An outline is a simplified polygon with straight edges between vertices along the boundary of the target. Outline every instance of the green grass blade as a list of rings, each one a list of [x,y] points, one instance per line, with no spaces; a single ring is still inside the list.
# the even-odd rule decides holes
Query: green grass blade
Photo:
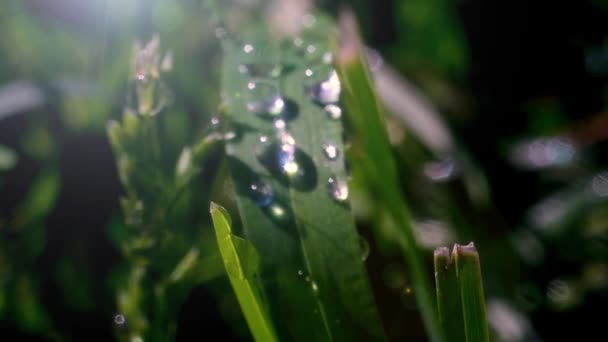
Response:
[[[348,111],[348,118],[352,126],[358,143],[366,155],[374,159],[360,164],[373,183],[374,190],[379,194],[378,199],[387,209],[400,229],[393,232],[401,247],[412,277],[414,293],[418,302],[426,329],[432,341],[441,341],[440,330],[435,310],[432,288],[425,269],[424,259],[417,245],[406,202],[401,190],[400,179],[396,164],[392,155],[392,149],[387,136],[383,120],[384,116],[383,109],[375,92],[359,42],[344,46],[338,59],[340,74],[343,86],[343,101]],[[356,30],[353,18],[348,25],[351,33]],[[356,32],[353,37],[341,37],[344,39],[358,39]]]
[[[229,165],[237,195],[237,203],[245,236],[254,244],[261,255],[263,288],[274,322],[282,322],[277,327],[281,339],[301,341],[323,341],[386,340],[361,255],[359,240],[348,202],[334,200],[327,189],[330,176],[342,181],[347,179],[344,165],[341,121],[330,119],[322,107],[312,101],[305,93],[306,69],[324,66],[321,61],[311,61],[289,48],[280,48],[281,43],[272,40],[261,30],[246,28],[239,44],[224,42],[223,92],[228,98],[226,110],[236,137],[226,143]],[[250,112],[247,85],[253,79],[238,70],[245,62],[257,66],[277,64],[284,72],[265,77],[263,81],[277,88],[294,115],[286,120],[286,129],[292,136],[297,147],[296,160],[302,176],[286,177],[263,161],[258,150],[261,134],[272,140],[278,133],[272,121]],[[251,185],[263,183],[272,188],[272,201],[259,206],[260,199],[252,192]],[[331,26],[319,23],[315,40],[306,42],[317,46],[326,46]],[[326,143],[335,144],[339,151],[339,157],[331,159],[326,158],[322,146]],[[244,54],[246,43],[253,47],[252,53]]]
[[[434,255],[435,276],[436,284],[436,293],[438,306],[439,320],[444,335],[451,341],[466,341],[465,337],[463,315],[460,289],[457,278],[456,268],[451,257],[449,248],[445,247],[440,247],[435,250]]]
[[[462,302],[462,311],[467,342],[489,342],[489,336],[488,325],[486,317],[486,309],[483,285],[480,266],[479,255],[473,243],[465,246],[455,245],[453,253],[453,256],[456,267],[456,271],[460,287]]]
[[[259,289],[254,279],[254,275],[259,265],[259,258],[255,249],[249,242],[232,234],[231,220],[225,209],[212,202],[210,210],[217,239],[220,250],[229,279],[239,302],[248,325],[253,336],[256,341],[272,342],[277,340],[275,332],[261,298]]]

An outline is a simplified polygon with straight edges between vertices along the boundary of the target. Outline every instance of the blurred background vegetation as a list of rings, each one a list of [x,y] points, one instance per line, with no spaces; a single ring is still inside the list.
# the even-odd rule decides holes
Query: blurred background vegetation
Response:
[[[387,108],[395,114],[386,120],[421,242],[428,249],[452,243],[456,232],[461,239],[474,239],[480,252],[488,298],[488,315],[496,338],[506,341],[555,341],[574,329],[583,337],[602,333],[602,311],[608,303],[608,159],[603,151],[608,140],[608,4],[601,0],[563,3],[549,1],[429,0],[317,1],[318,8],[334,15],[345,5],[355,9],[369,53],[372,70],[401,78],[425,112],[438,117],[439,128],[420,124],[419,115],[397,113],[386,98]],[[118,199],[124,194],[105,132],[107,120],[120,117],[127,99],[133,41],[146,41],[158,33],[163,49],[173,53],[173,70],[165,78],[173,103],[161,118],[167,149],[177,157],[183,147],[208,130],[219,101],[219,66],[221,58],[214,19],[203,0],[5,0],[0,11],[0,336],[18,336],[17,340],[70,341],[113,340],[117,310],[115,290],[125,275],[125,259],[121,253],[124,226]],[[361,233],[369,240],[370,252],[367,264],[387,332],[395,340],[424,340],[424,333],[400,258],[369,226],[387,220],[381,209],[373,207],[373,195],[360,190],[356,166],[353,170],[353,206]],[[202,339],[214,333],[218,340],[249,340],[248,333],[227,280],[223,277],[207,212],[207,198],[199,198],[201,215],[181,216],[181,226],[202,226],[208,237],[206,270],[200,285],[188,290],[177,314],[177,340]],[[257,0],[223,0],[233,21],[239,19],[239,6],[252,6]],[[202,173],[192,188],[211,188],[211,178]],[[197,204],[196,191],[188,197]],[[449,139],[441,136],[445,125]]]

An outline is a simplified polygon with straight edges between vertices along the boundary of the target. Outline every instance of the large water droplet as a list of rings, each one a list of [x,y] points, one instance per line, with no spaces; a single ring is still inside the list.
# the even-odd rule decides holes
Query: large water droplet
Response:
[[[126,319],[124,315],[120,314],[116,314],[113,319],[115,325],[120,326],[122,326],[126,323]]]
[[[245,63],[239,65],[238,69],[241,74],[244,74],[252,78],[276,78],[280,76],[283,70],[282,66],[280,64],[266,63]]]
[[[338,158],[340,154],[340,150],[339,149],[335,144],[331,143],[324,143],[322,147],[325,157],[330,160],[334,160]]]
[[[314,101],[323,105],[327,104],[338,103],[341,91],[341,84],[335,69],[318,68],[316,69],[308,69],[304,72],[308,79],[305,86],[306,94]]]
[[[273,201],[273,191],[271,187],[267,184],[259,182],[250,184],[251,195],[256,204],[261,207],[266,207],[270,205]]]
[[[337,105],[333,104],[329,104],[324,107],[324,108],[329,118],[334,120],[338,120],[341,118],[342,114],[342,109]]]
[[[281,181],[289,184],[299,190],[306,191],[311,189],[316,185],[317,179],[316,169],[312,160],[309,156],[296,146],[296,142],[293,136],[285,129],[277,129],[276,137],[269,138],[264,135],[255,149],[256,156],[262,165],[266,167],[269,171]]]
[[[279,138],[280,144],[277,159],[278,157],[278,164],[282,172],[289,177],[294,177],[300,172],[300,168],[296,160],[296,151],[295,140],[292,135],[286,132],[281,133]]]
[[[285,101],[275,86],[271,84],[262,82],[252,82],[247,83],[248,97],[247,110],[255,114],[273,117],[281,115],[285,109],[286,106]]]
[[[340,202],[347,202],[349,195],[349,190],[346,181],[339,179],[333,176],[328,179],[328,190],[330,195],[335,201]]]

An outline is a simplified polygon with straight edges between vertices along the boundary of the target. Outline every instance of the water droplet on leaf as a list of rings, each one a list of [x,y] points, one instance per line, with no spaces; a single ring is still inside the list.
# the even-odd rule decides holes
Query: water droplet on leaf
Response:
[[[273,201],[273,192],[272,188],[268,185],[260,182],[250,184],[251,195],[256,204],[261,207],[266,207],[270,205]]]
[[[330,160],[334,160],[338,158],[340,153],[339,149],[335,144],[331,143],[327,143],[322,145],[323,152],[326,158]]]
[[[254,49],[253,45],[249,44],[245,44],[243,47],[243,51],[248,54],[254,51]]]
[[[323,105],[327,104],[338,103],[341,91],[341,84],[336,71],[332,69],[327,73],[321,73],[321,70],[313,70],[312,76],[308,77],[310,79],[305,87],[306,94],[314,101]]]
[[[274,117],[281,115],[285,109],[286,105],[284,100],[275,86],[269,83],[257,82],[248,82],[247,86],[248,90],[248,102],[246,106],[248,111],[260,115]]]
[[[330,119],[337,120],[341,119],[342,113],[342,109],[337,105],[333,104],[329,104],[324,107],[324,108]]]
[[[333,176],[328,179],[328,188],[329,194],[335,201],[340,202],[345,202],[348,200],[349,192],[347,183],[343,180],[341,180]]]

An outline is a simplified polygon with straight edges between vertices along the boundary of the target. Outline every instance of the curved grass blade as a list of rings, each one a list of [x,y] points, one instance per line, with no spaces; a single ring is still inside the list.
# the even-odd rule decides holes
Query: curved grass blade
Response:
[[[393,233],[402,250],[412,277],[414,293],[418,302],[426,329],[432,341],[442,341],[434,303],[432,289],[424,265],[424,259],[417,244],[411,222],[406,200],[400,190],[400,181],[397,167],[392,155],[392,149],[388,139],[383,121],[384,112],[375,91],[360,44],[354,17],[345,14],[341,24],[344,25],[341,50],[338,56],[339,71],[344,87],[343,101],[349,113],[348,119],[365,155],[373,159],[363,160],[360,165],[373,183],[374,189],[379,195],[378,199],[385,206],[400,229],[396,229]]]
[[[239,302],[248,325],[253,336],[256,341],[278,341],[275,332],[261,298],[259,289],[253,277],[259,265],[259,257],[253,246],[247,241],[232,234],[231,220],[225,209],[212,202],[210,209],[212,219],[221,255],[231,284]]]
[[[311,60],[287,43],[274,41],[263,29],[247,28],[237,42],[224,42],[223,92],[227,99],[226,111],[234,130],[229,132],[234,136],[226,145],[230,169],[237,193],[237,203],[245,235],[256,247],[262,259],[261,281],[272,317],[281,339],[300,341],[386,340],[361,256],[359,240],[348,203],[340,121],[329,118],[323,107],[310,98],[311,88],[306,87],[308,74],[329,68],[320,60]],[[307,46],[329,46],[327,39],[331,26],[319,20],[316,34],[307,36]],[[268,117],[262,108],[270,104],[283,109],[276,117]],[[266,97],[254,91],[258,85],[276,90],[271,95],[281,97]],[[283,147],[294,152],[292,160],[282,158]],[[330,145],[336,149],[328,157],[323,147]]]

